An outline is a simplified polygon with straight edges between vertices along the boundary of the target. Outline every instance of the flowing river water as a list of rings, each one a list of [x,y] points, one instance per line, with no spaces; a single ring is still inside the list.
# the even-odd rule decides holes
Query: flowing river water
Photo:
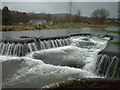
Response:
[[[77,78],[106,78],[103,76],[98,75],[98,73],[96,69],[99,69],[96,65],[98,57],[98,53],[106,47],[108,42],[108,41],[110,38],[103,37],[105,38],[100,38],[96,36],[73,36],[69,38],[70,43],[67,42],[66,39],[63,42],[61,38],[61,42],[57,42],[57,44],[53,44],[50,47],[48,43],[46,46],[44,46],[44,44],[42,48],[40,51],[34,44],[32,47],[28,44],[28,48],[30,52],[26,55],[21,57],[13,55],[0,55],[0,61],[2,64],[2,78],[3,88],[41,88],[46,85],[58,82],[69,80]],[[6,33],[7,33],[6,31],[3,35]],[[11,51],[9,50],[8,50],[9,52],[8,53]],[[8,38],[5,36],[4,36],[4,37]],[[44,47],[46,47],[47,48],[43,48]],[[9,48],[5,49],[7,50]],[[1,46],[2,48],[2,43]]]

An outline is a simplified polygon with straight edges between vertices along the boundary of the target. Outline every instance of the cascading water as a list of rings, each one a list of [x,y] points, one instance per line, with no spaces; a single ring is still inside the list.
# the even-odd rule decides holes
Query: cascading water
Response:
[[[110,56],[105,54],[102,54],[98,55],[98,60],[96,65],[96,69],[98,74],[104,77],[111,78],[120,78],[120,58],[119,58],[116,56]]]
[[[34,42],[24,43],[19,43],[18,41],[18,43],[2,42],[0,44],[0,54],[3,55],[8,55],[12,56],[10,55],[17,56],[24,56],[29,52],[31,52],[39,50],[53,48],[60,47],[68,45],[70,45],[71,42],[70,42],[69,38],[65,38],[63,39],[49,40],[43,40],[41,41],[40,39],[37,41],[34,40]]]
[[[101,78],[100,76],[95,73],[100,71],[96,71],[95,67],[97,62],[97,55],[101,50],[105,48],[108,42],[109,38],[108,39],[104,38],[84,36],[72,36],[74,37],[66,38],[61,38],[45,40],[37,39],[39,40],[34,40],[34,42],[22,43],[0,42],[0,51],[1,57],[0,55],[0,60],[3,64],[3,87],[6,88],[40,88],[48,84],[50,84],[71,79],[78,78]],[[116,72],[112,72],[116,75],[118,75],[119,71],[118,67],[114,68],[118,71]],[[101,66],[102,62],[101,57],[99,57],[101,63],[97,66],[99,66],[98,70]],[[108,76],[107,72],[110,70],[106,70],[106,75]],[[25,56],[23,57],[17,57],[19,56]],[[113,62],[114,62],[116,58],[112,61]]]

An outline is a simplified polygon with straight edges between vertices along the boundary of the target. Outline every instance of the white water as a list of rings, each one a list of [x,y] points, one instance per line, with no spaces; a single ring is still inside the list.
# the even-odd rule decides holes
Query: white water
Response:
[[[103,54],[104,55],[101,54],[98,56],[99,58],[96,64],[96,71],[97,69],[96,73],[107,78],[120,78],[119,74],[120,75],[119,69],[120,71],[120,66],[119,68],[120,62],[119,61],[120,59],[116,56],[110,56]]]
[[[49,49],[37,51],[33,52],[31,48],[31,50],[32,52],[24,57],[20,57],[4,56],[0,56],[0,61],[2,61],[4,65],[5,64],[11,65],[11,63],[15,63],[16,66],[16,61],[23,61],[19,63],[17,63],[20,68],[15,68],[16,72],[12,73],[13,74],[8,77],[10,78],[5,78],[3,83],[3,87],[22,88],[39,88],[44,86],[48,84],[52,84],[53,83],[67,80],[77,78],[100,78],[100,76],[97,76],[95,72],[94,72],[97,55],[98,52],[106,47],[107,43],[107,39],[101,39],[97,37],[91,37],[93,38],[85,37],[72,37],[71,39],[72,43],[71,45],[62,47],[59,47],[57,48],[54,43],[52,47],[56,47],[56,48]],[[51,61],[48,62],[58,62],[62,63],[66,62],[64,66],[60,66],[59,63],[56,63],[59,65],[54,65],[47,63],[44,62],[44,60],[40,59],[41,57],[39,59],[39,55],[42,56],[47,55],[45,56],[53,55],[50,58]],[[84,64],[85,65],[80,68],[71,67],[67,65],[70,62],[74,63],[78,65],[83,62]],[[88,43],[84,45],[85,47],[79,45],[83,45],[79,42],[84,42]],[[37,56],[38,54],[37,59],[33,56],[37,54]],[[83,40],[83,38],[88,38],[88,40]],[[53,43],[53,40],[50,41]],[[92,44],[90,43],[88,42],[92,42]],[[7,69],[9,70],[11,69],[9,68]],[[41,45],[44,46],[43,44]],[[51,60],[54,59],[53,61]],[[29,47],[31,47],[30,45]],[[41,47],[43,48],[45,47]],[[36,49],[35,47],[34,49]],[[5,67],[7,68],[7,66]],[[10,65],[9,67],[11,67]],[[9,74],[8,72],[7,74]],[[60,43],[61,45],[61,42]],[[33,45],[34,47],[34,44]],[[4,71],[4,68],[3,69]]]

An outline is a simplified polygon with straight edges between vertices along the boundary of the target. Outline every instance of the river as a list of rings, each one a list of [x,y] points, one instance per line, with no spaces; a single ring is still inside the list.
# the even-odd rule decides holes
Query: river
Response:
[[[34,51],[31,50],[31,52],[24,56],[20,57],[13,55],[15,56],[4,55],[0,55],[0,61],[2,64],[2,78],[3,88],[41,88],[46,85],[54,83],[73,79],[78,78],[106,78],[101,76],[96,73],[96,64],[98,55],[97,54],[106,47],[108,42],[109,38],[101,38],[94,36],[79,36],[75,37],[70,37],[70,39],[71,43],[60,47],[58,47],[46,49]],[[34,37],[48,37],[69,35],[75,33],[90,33],[100,35],[105,34],[107,33],[103,31],[106,30],[118,30],[118,27],[110,27],[106,28],[91,28],[71,29],[62,29],[58,30],[58,29],[53,30],[49,30],[29,31],[21,31],[23,32],[18,31],[4,32],[2,33],[2,37],[6,39],[14,39],[18,38],[18,40],[21,35],[26,35]],[[57,43],[60,44],[61,42]]]
[[[27,35],[27,36],[36,37],[51,37],[60,36],[64,36],[76,33],[88,33],[100,35],[104,34],[108,34],[107,33],[103,31],[108,30],[119,30],[119,27],[115,27],[117,26],[113,27],[94,27],[88,28],[90,27],[86,28],[72,29],[56,29],[42,30],[36,30],[22,31],[10,31],[0,32],[0,35],[2,35],[2,38],[5,39],[19,39],[21,35],[22,36]],[[111,35],[115,35],[117,34],[113,34]]]

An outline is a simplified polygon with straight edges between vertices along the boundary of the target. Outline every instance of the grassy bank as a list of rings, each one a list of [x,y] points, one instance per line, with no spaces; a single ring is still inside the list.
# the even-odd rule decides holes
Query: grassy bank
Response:
[[[19,31],[30,30],[34,30],[49,29],[67,29],[65,28],[70,29],[75,29],[85,27],[105,27],[118,26],[118,24],[100,24],[102,25],[98,24],[82,24],[76,23],[78,24],[71,23],[73,24],[54,24],[52,25],[50,24],[38,26],[39,25],[6,25],[0,26],[2,29],[2,31]]]
[[[118,34],[119,36],[120,32],[120,31],[110,30],[106,30],[105,32],[109,33]],[[117,42],[111,42],[111,44],[120,46],[120,42],[116,41]]]
[[[118,45],[120,46],[120,42],[111,42],[111,44]]]
[[[0,26],[2,27],[2,31],[18,31],[31,30],[36,30],[38,26],[39,25],[2,25],[4,26]]]
[[[120,31],[108,30],[107,30],[104,32],[111,33],[115,33],[120,34]]]
[[[58,83],[48,86],[47,86],[46,90],[57,90],[61,89],[66,90],[82,90],[86,89],[84,90],[91,89],[98,89],[96,88],[105,89],[116,88],[120,88],[119,84],[120,82],[120,80],[116,79],[108,79],[100,78],[96,79],[98,78],[94,78],[90,79],[92,78],[88,78],[86,79],[82,79],[70,80],[63,82]]]
[[[50,24],[46,25],[49,27],[60,28],[68,28],[72,29],[73,28],[74,29],[75,28],[88,27],[104,27],[115,26],[119,26],[116,24],[81,24],[78,23],[74,24],[60,24],[48,25]]]

